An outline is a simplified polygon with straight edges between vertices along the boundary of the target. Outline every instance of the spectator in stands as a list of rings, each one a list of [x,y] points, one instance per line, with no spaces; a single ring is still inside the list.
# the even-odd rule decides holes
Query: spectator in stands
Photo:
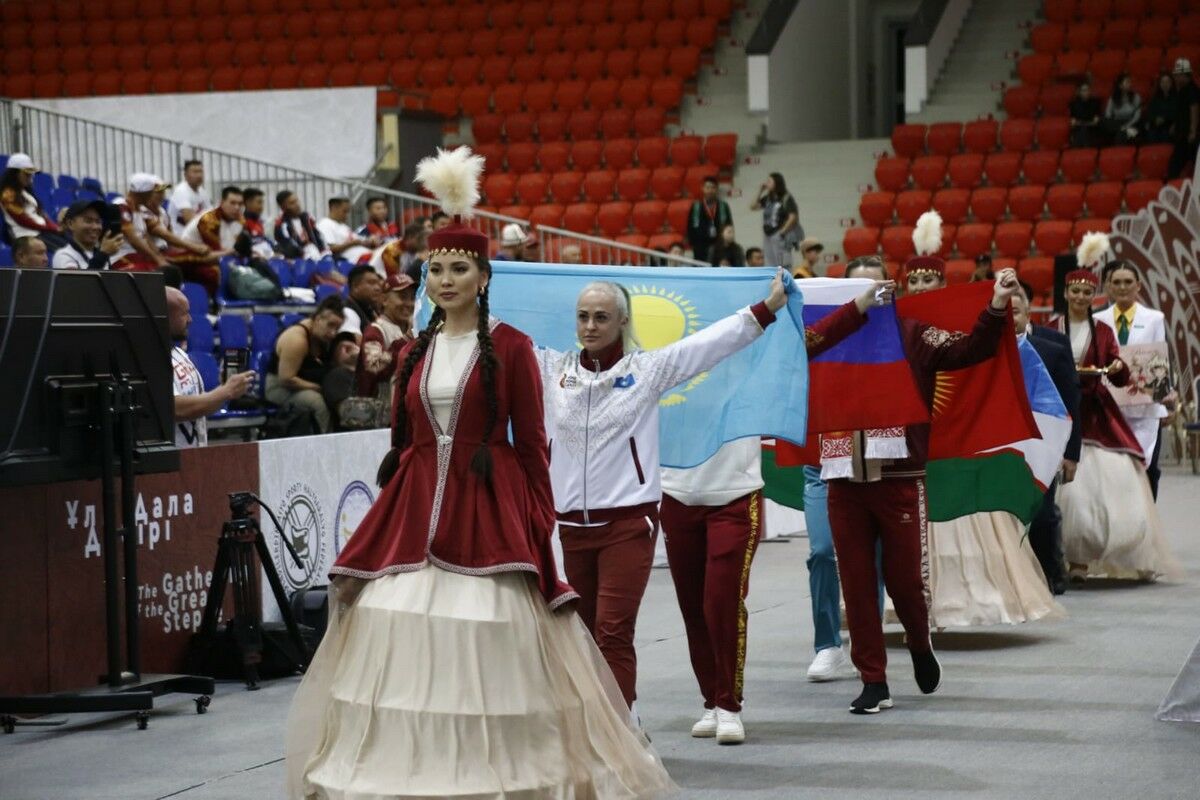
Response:
[[[406,225],[402,240],[392,242],[377,251],[371,260],[371,265],[385,277],[400,274],[408,275],[414,282],[419,283],[421,278],[421,268],[427,257],[427,234],[422,223],[415,221]]]
[[[514,223],[510,223],[502,228],[500,247],[495,257],[496,260],[505,261],[522,261],[524,253],[524,244],[526,237],[525,231],[521,225]]]
[[[793,252],[805,234],[799,222],[797,204],[786,188],[786,182],[780,173],[775,172],[763,183],[755,200],[751,206],[752,210],[762,210],[764,241],[763,250],[765,259],[770,265],[791,269],[793,262]]]
[[[193,217],[213,207],[212,201],[203,185],[205,176],[203,164],[198,160],[187,160],[183,166],[183,180],[173,188],[170,198],[170,203],[174,213],[174,230],[181,234]]]
[[[125,242],[119,231],[104,230],[104,216],[107,212],[105,202],[96,201],[77,201],[68,207],[64,216],[64,222],[67,232],[67,244],[55,253],[52,265],[54,269],[106,270],[110,268],[112,258]]]
[[[363,237],[357,236],[347,223],[352,205],[347,197],[333,197],[328,200],[328,215],[315,224],[330,251],[334,256],[356,264],[370,259],[373,249],[383,244],[383,240],[375,236]]]
[[[522,250],[522,260],[528,262],[537,262],[541,261],[541,257],[540,240],[531,231],[526,237],[523,243]]]
[[[203,285],[214,299],[220,284],[220,272],[218,264],[221,252],[214,251],[205,243],[185,240],[172,229],[171,220],[164,206],[167,186],[158,176],[151,176],[156,183],[146,202],[149,238],[152,245],[158,249],[167,262],[181,274],[183,279]],[[239,194],[237,200],[239,219],[241,199]]]
[[[433,228],[432,217],[418,216],[412,222],[420,224],[427,234],[433,232]]]
[[[698,260],[709,260],[716,265],[712,252],[713,246],[717,244],[726,225],[731,225],[733,220],[729,205],[718,197],[718,180],[714,175],[704,179],[701,198],[693,202],[688,217],[686,236],[694,257]]]
[[[191,321],[189,300],[178,288],[166,288],[169,331],[174,344],[171,354],[174,388],[174,413],[176,422],[175,443],[177,447],[198,447],[207,445],[206,417],[222,408],[227,403],[243,396],[254,384],[255,372],[246,371],[229,376],[223,384],[206,392],[201,375],[182,345],[186,342]]]
[[[265,199],[264,192],[257,188],[247,188],[244,192],[243,229],[250,239],[251,251],[257,256],[264,259],[270,259],[275,253],[273,242],[267,237],[262,219],[262,215],[265,205]]]
[[[719,240],[712,245],[709,258],[711,265],[715,267],[742,267],[746,265],[744,249],[736,242],[734,225],[730,222],[722,226]]]
[[[322,395],[322,385],[330,364],[330,347],[344,319],[343,301],[339,295],[333,295],[323,300],[311,316],[288,328],[280,334],[268,367],[265,396],[267,400],[284,408],[302,409],[311,413],[319,430],[328,433],[331,423],[330,411]]]
[[[1132,143],[1139,137],[1138,124],[1142,115],[1142,97],[1134,90],[1131,76],[1127,73],[1122,73],[1114,82],[1112,91],[1106,106],[1104,116],[1104,127],[1112,142],[1119,145]]]
[[[45,211],[32,191],[33,177],[39,170],[28,155],[23,153],[14,153],[10,157],[0,182],[0,200],[8,230],[8,234],[13,241],[22,237],[38,237],[51,249],[57,249],[65,245],[65,240],[51,215]]]
[[[751,267],[761,267],[765,266],[765,259],[763,251],[755,246],[747,249],[745,253],[746,259],[746,266]]]
[[[448,214],[439,210],[432,215],[431,218],[432,227],[435,232],[451,224],[452,220]]]
[[[971,278],[971,282],[977,282],[994,279],[993,264],[992,256],[987,253],[980,253],[975,260],[975,267]]]
[[[339,332],[349,331],[361,339],[364,329],[377,318],[383,299],[384,280],[371,266],[363,264],[352,268],[348,275],[348,298],[345,303],[345,318]]]
[[[1168,169],[1168,178],[1173,179],[1181,176],[1187,163],[1195,158],[1198,140],[1200,136],[1200,92],[1193,81],[1192,68],[1189,60],[1185,58],[1178,58],[1175,63],[1173,73],[1176,112],[1173,136],[1175,147]]]
[[[1093,147],[1098,144],[1101,113],[1100,100],[1092,95],[1090,83],[1085,81],[1079,84],[1074,97],[1069,105],[1070,129],[1070,142],[1073,147]]]
[[[235,243],[244,226],[243,212],[244,206],[244,196],[242,190],[235,186],[225,186],[221,192],[221,202],[217,207],[192,215],[180,238],[185,242],[202,245],[208,248],[207,260],[216,260],[223,256],[233,253]]]
[[[331,348],[330,367],[322,381],[321,394],[327,407],[330,411],[330,429],[336,431],[344,430],[341,420],[341,403],[348,398],[356,396],[356,368],[361,351],[358,335],[344,330],[335,335]]]
[[[1148,104],[1144,118],[1142,134],[1144,143],[1151,144],[1167,143],[1172,141],[1176,111],[1173,79],[1170,73],[1164,72],[1159,75],[1155,90]]]
[[[276,221],[274,233],[278,251],[288,258],[306,258],[316,261],[328,252],[325,242],[310,214],[303,209],[299,197],[291,190],[282,190],[275,196],[281,213]]]
[[[374,239],[380,244],[393,241],[400,238],[399,224],[389,218],[389,209],[385,197],[372,197],[367,200],[366,207],[368,218],[366,224],[359,228],[356,232],[360,239]]]
[[[135,173],[130,176],[127,194],[114,203],[119,212],[124,243],[114,255],[111,268],[123,271],[172,271],[178,274],[179,269],[173,269],[159,243],[168,236],[183,245],[164,225],[159,213],[160,208],[153,204],[163,185],[161,179],[149,173]],[[205,245],[185,245],[183,249],[194,248],[193,252],[197,255],[208,253]]]
[[[12,247],[13,266],[19,268],[46,268],[49,264],[47,248],[45,242],[35,236],[22,236],[15,240]]]
[[[404,344],[413,338],[412,324],[415,308],[416,284],[406,275],[388,276],[383,296],[381,313],[363,332],[362,347],[356,369],[357,394],[361,397],[375,397],[395,370],[396,355]]]
[[[807,238],[800,242],[799,248],[801,255],[801,261],[792,269],[793,277],[799,279],[813,278],[817,276],[817,266],[820,262],[824,247],[819,240],[812,238]]]
[[[560,262],[564,264],[583,264],[581,247],[577,244],[567,244],[562,247],[560,251]]]
[[[676,241],[671,244],[668,249],[668,255],[683,258],[687,257],[686,244],[680,241]],[[667,266],[678,266],[680,262],[671,260],[667,260]]]

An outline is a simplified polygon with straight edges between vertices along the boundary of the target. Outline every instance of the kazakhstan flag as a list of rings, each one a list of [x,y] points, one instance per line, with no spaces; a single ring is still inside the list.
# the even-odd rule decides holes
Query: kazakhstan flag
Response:
[[[575,334],[575,302],[580,291],[590,281],[603,280],[624,284],[631,296],[633,324],[644,349],[651,350],[670,344],[767,297],[775,268],[650,268],[491,262],[494,274],[490,287],[490,313],[529,335],[537,345],[563,351],[580,350]],[[776,437],[803,444],[807,425],[807,365],[803,336],[801,295],[789,278],[789,309],[755,343],[708,371],[667,391],[660,401],[661,466],[689,468],[708,460],[724,443],[746,437]]]

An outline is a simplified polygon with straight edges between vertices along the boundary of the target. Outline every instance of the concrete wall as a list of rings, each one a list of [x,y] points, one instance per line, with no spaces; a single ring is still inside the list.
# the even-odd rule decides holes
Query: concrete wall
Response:
[[[938,24],[927,44],[906,48],[905,58],[906,64],[905,109],[908,114],[913,114],[921,111],[935,83],[943,68],[964,21],[972,6],[974,0],[949,0]]]

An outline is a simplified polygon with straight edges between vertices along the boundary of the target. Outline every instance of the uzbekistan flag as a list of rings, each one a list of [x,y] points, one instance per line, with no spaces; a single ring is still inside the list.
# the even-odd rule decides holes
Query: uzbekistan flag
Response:
[[[1026,439],[968,457],[930,461],[927,473],[929,516],[932,521],[946,521],[978,512],[1008,511],[1028,525],[1039,508],[1044,494],[1059,468],[1072,425],[1071,419],[1047,370],[1034,347],[1023,337],[1018,346],[1025,390],[1041,438]]]

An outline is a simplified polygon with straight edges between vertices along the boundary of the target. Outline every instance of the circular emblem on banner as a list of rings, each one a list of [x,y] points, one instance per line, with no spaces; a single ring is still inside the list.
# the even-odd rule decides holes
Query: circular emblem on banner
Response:
[[[334,537],[335,554],[339,554],[347,541],[354,533],[373,503],[374,497],[366,483],[356,480],[347,485],[340,497],[335,518]]]
[[[700,316],[692,302],[678,292],[651,285],[637,285],[627,287],[630,294],[631,314],[635,332],[642,346],[647,350],[657,349],[679,340],[698,331],[701,326]],[[677,405],[686,401],[685,395],[708,377],[708,372],[703,372],[663,397],[659,404],[666,406]]]
[[[324,565],[327,542],[325,534],[327,529],[325,517],[315,491],[306,484],[299,482],[291,486],[277,511],[283,530],[283,534],[291,544],[302,562],[299,568],[279,537],[275,538],[275,563],[283,581],[293,590],[310,587]]]

